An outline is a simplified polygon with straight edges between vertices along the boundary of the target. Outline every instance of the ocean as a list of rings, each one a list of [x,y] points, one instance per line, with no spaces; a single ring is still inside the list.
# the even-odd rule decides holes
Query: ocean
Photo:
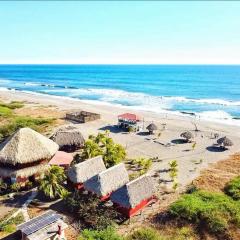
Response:
[[[0,89],[7,91],[21,91],[75,98],[88,102],[94,102],[100,104],[107,104],[125,106],[130,109],[144,110],[159,113],[187,114],[199,118],[231,124],[235,124],[240,125],[240,66],[216,65],[0,65]]]

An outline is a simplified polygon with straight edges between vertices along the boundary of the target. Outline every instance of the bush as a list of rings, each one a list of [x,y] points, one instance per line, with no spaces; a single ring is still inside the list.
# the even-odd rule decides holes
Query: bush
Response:
[[[5,220],[9,217],[7,216],[5,216],[2,220],[1,218],[0,225],[0,231],[3,231],[8,233],[12,233],[16,231],[16,226],[24,222],[24,218],[22,214],[23,213],[19,213],[17,216],[12,218],[7,221]],[[13,214],[12,212],[11,214]]]
[[[20,116],[16,116],[10,119],[9,118],[9,123],[4,125],[0,127],[0,135],[1,135],[3,139],[9,136],[16,131],[21,128],[25,127],[29,127],[37,131],[41,132],[46,125],[52,123],[53,121],[52,119],[38,118],[34,118],[26,116],[27,117]]]
[[[120,214],[113,208],[115,207],[105,206],[96,195],[90,194],[82,194],[78,192],[75,192],[68,196],[64,199],[65,204],[69,212],[74,214],[75,218],[78,222],[78,229],[85,228],[96,230],[102,230],[110,226],[114,226],[114,221],[120,217]]]
[[[223,232],[228,229],[229,225],[233,224],[240,227],[240,203],[233,200],[229,197],[221,193],[212,193],[204,191],[197,191],[190,194],[185,194],[177,201],[170,206],[170,213],[178,218],[183,219],[200,224],[206,225],[206,226],[211,232],[216,233]]]
[[[15,101],[13,101],[9,103],[4,103],[0,102],[0,107],[4,107],[10,109],[15,109],[22,108],[24,106],[23,102]]]
[[[240,176],[236,177],[229,182],[226,186],[224,190],[225,190],[226,194],[230,196],[234,199],[236,200],[240,200]]]
[[[107,227],[106,229],[102,230],[86,230],[88,229],[83,230],[82,234],[78,238],[78,240],[123,240],[123,238],[119,235],[116,233],[115,229],[111,227]]]
[[[0,117],[8,117],[12,115],[12,110],[6,107],[2,106],[0,106]]]
[[[135,231],[130,235],[127,238],[127,240],[163,240],[164,238],[160,236],[160,235],[157,230],[156,230],[152,228],[142,228],[140,229],[139,229]]]

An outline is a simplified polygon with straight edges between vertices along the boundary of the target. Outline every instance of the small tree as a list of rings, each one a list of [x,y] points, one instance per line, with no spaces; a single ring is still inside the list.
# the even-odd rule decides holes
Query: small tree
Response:
[[[45,196],[51,198],[49,199],[59,198],[57,197],[64,198],[68,194],[67,190],[63,187],[63,184],[66,179],[66,176],[63,168],[58,166],[52,166],[47,172],[42,180],[40,180],[40,183],[39,190],[43,192]]]
[[[87,141],[86,140],[85,145],[83,151],[82,158],[85,159],[91,158],[100,155],[102,155],[106,166],[110,167],[121,162],[126,157],[126,153],[125,149],[122,145],[115,143],[114,143],[113,139],[108,136],[107,137],[107,133],[99,133],[97,136],[91,135]]]
[[[169,171],[169,175],[173,183],[173,188],[175,191],[178,185],[177,181],[178,169],[177,170],[178,165],[176,160],[174,160],[169,163],[170,168]]]
[[[196,147],[196,143],[195,141],[192,145],[192,151],[193,149],[193,152]]]

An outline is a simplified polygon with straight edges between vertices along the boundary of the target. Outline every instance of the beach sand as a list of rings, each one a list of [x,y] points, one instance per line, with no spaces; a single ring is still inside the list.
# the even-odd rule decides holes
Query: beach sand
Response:
[[[48,114],[57,118],[62,118],[67,111],[84,110],[102,114],[100,120],[82,124],[77,124],[86,139],[91,134],[97,134],[99,131],[110,130],[110,136],[117,142],[126,147],[128,160],[136,157],[159,158],[153,164],[149,172],[154,178],[159,190],[162,189],[170,188],[169,174],[166,170],[170,167],[168,165],[171,160],[177,160],[178,164],[178,175],[179,189],[182,189],[200,174],[200,171],[209,167],[209,164],[215,163],[220,160],[225,159],[230,155],[240,151],[240,132],[238,127],[200,120],[196,120],[189,116],[179,116],[172,114],[159,114],[151,112],[131,110],[130,108],[118,106],[94,104],[75,99],[57,97],[46,95],[26,93],[22,92],[4,91],[0,91],[1,100],[10,101],[14,100],[27,102],[27,108],[23,111],[31,113],[35,112],[39,116],[45,116]],[[130,112],[138,114],[144,121],[144,128],[153,121],[161,131],[161,137],[147,135],[143,133],[129,133],[121,132],[118,128],[114,127],[117,123],[117,116],[126,112]],[[234,145],[225,151],[219,151],[211,146],[217,141],[211,137],[213,133],[218,133],[220,137],[227,136],[233,141]],[[180,138],[180,134],[187,130],[191,131],[195,134],[196,147],[192,151],[192,143],[176,144],[175,140]],[[194,131],[195,127],[194,124],[196,122],[199,132]],[[163,124],[166,124],[166,129],[163,131]],[[42,107],[43,111],[39,110],[43,105],[48,107]],[[169,142],[171,146],[166,146]],[[59,120],[63,124],[63,120]],[[37,110],[33,111],[38,106]]]

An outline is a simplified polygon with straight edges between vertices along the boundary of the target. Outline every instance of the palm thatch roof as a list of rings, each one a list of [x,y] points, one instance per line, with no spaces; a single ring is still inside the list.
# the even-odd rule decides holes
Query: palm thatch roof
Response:
[[[111,201],[118,204],[123,207],[128,208],[133,208],[138,205],[141,201],[148,199],[153,196],[154,192],[154,186],[151,177],[146,175],[144,175],[128,183],[111,194]]]
[[[50,138],[51,139],[59,145],[60,149],[64,149],[73,148],[73,150],[74,150],[83,146],[85,142],[84,138],[82,134],[78,128],[70,125],[69,125],[58,129]]]
[[[105,170],[106,170],[106,168],[103,161],[102,156],[99,156],[92,158],[85,161],[77,164],[69,168],[67,175],[71,182],[76,183],[82,183],[86,181],[92,177]]]
[[[84,183],[84,188],[89,191],[96,193],[99,196],[105,196],[110,193],[116,190],[126,184],[129,180],[128,173],[123,163],[114,166],[104,171],[93,177]]]
[[[28,177],[32,176],[36,174],[40,174],[46,172],[46,171],[49,167],[49,165],[45,164],[40,164],[38,165],[32,166],[20,169],[13,169],[5,167],[0,167],[0,176],[5,178],[6,177],[10,177],[15,178],[20,177],[25,178],[23,177]]]
[[[219,138],[217,141],[217,142],[219,145],[228,146],[232,146],[233,144],[233,143],[230,139],[225,136],[226,137]]]
[[[158,127],[153,123],[150,124],[145,128],[150,131],[154,131],[158,129]]]
[[[14,165],[21,164],[30,163],[42,160],[46,160],[51,159],[58,150],[59,146],[51,140],[37,132],[29,128],[22,128],[17,131],[0,145],[0,163]]]
[[[180,134],[182,135],[179,135],[187,140],[193,139],[194,138],[193,134],[189,131],[187,131]]]

